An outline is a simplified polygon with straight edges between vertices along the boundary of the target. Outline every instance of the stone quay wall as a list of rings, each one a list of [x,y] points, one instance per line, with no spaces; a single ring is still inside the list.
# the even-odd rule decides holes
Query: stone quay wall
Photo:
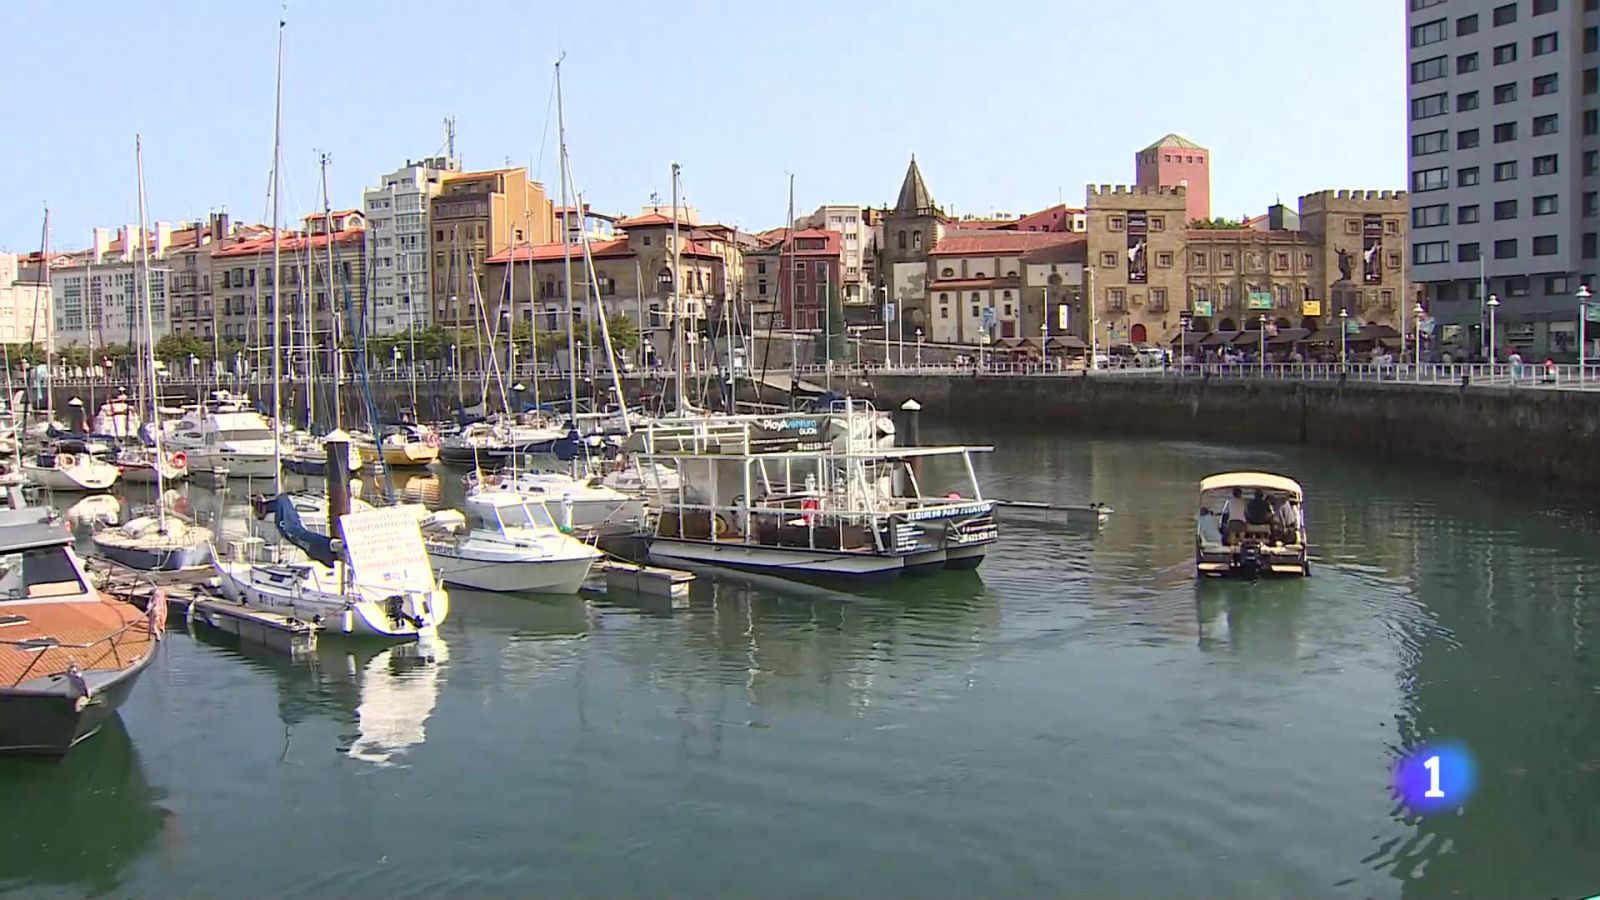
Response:
[[[926,417],[963,422],[1023,423],[1070,432],[1138,434],[1169,438],[1246,442],[1300,443],[1384,456],[1395,455],[1528,479],[1600,487],[1600,392],[1554,391],[1520,388],[1394,384],[1092,376],[1080,377],[877,375],[872,380],[879,408],[895,408],[908,399],[918,400]]]

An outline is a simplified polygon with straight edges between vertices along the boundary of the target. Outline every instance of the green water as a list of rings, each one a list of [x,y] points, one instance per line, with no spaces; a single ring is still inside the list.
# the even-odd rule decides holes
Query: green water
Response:
[[[867,591],[702,580],[686,612],[571,598],[500,597],[459,592],[431,661],[410,649],[325,643],[317,658],[300,662],[175,633],[112,729],[78,748],[63,765],[0,762],[0,888],[32,896],[923,896],[1587,896],[1600,891],[1600,666],[1592,645],[1600,567],[1592,512],[1554,493],[1346,454],[970,431],[929,436],[999,442],[980,470],[992,495],[1111,503],[1118,511],[1101,535],[1007,521],[1001,543],[979,572],[921,578]],[[1305,482],[1317,572],[1307,581],[1196,584],[1190,575],[1194,483],[1216,469],[1280,470]],[[1479,791],[1463,813],[1413,821],[1391,799],[1387,771],[1401,749],[1445,736],[1463,741],[1479,759]],[[196,507],[217,502],[192,487]]]

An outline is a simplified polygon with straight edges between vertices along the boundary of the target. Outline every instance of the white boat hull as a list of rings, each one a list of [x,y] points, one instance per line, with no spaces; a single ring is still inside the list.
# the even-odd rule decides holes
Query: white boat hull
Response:
[[[432,592],[428,609],[417,611],[422,623],[390,616],[382,601],[354,598],[338,592],[338,576],[332,570],[310,563],[292,567],[216,561],[213,566],[219,577],[219,587],[227,598],[244,605],[290,615],[306,621],[321,621],[326,633],[362,637],[410,639],[433,634],[449,613],[448,594],[441,590]],[[313,574],[305,579],[285,572],[307,566]]]
[[[656,538],[650,542],[648,554],[651,561],[663,564],[717,566],[795,576],[858,578],[894,578],[906,569],[906,559],[902,557],[806,548],[773,548],[730,542],[722,543]]]
[[[568,559],[531,560],[520,561],[476,559],[431,545],[428,556],[432,564],[446,583],[483,591],[571,594],[578,592],[592,568],[597,556]]]
[[[221,471],[234,478],[272,478],[276,476],[277,462],[274,454],[243,453],[227,451],[186,451],[189,471],[210,474],[215,474]]]
[[[66,469],[25,464],[21,467],[24,474],[37,485],[47,490],[68,492],[77,491],[108,491],[117,481],[119,473],[113,465],[98,463],[75,466]]]

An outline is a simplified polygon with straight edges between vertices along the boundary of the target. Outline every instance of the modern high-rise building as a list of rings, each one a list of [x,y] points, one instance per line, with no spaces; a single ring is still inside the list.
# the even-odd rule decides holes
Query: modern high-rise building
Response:
[[[439,194],[445,175],[461,171],[459,160],[442,156],[412,162],[382,178],[379,186],[367,189],[362,197],[367,226],[367,256],[373,268],[367,326],[372,334],[385,335],[427,327],[432,320],[429,224],[432,198]]]
[[[1576,355],[1578,286],[1595,286],[1600,175],[1600,4],[1593,0],[1409,0],[1407,93],[1412,279],[1421,285],[1420,300],[1434,316],[1438,351],[1459,360],[1488,349],[1489,296],[1494,298],[1495,347],[1503,356],[1511,347],[1538,357]]]

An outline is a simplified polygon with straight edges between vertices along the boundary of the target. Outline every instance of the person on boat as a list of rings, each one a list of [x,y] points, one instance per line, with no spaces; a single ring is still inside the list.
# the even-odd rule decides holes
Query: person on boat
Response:
[[[1273,519],[1273,513],[1271,505],[1261,490],[1256,488],[1250,501],[1246,504],[1245,515],[1245,522],[1250,526],[1270,526]]]
[[[1223,514],[1223,532],[1230,541],[1237,534],[1242,534],[1245,528],[1246,520],[1246,506],[1241,489],[1236,487],[1224,505]]]

